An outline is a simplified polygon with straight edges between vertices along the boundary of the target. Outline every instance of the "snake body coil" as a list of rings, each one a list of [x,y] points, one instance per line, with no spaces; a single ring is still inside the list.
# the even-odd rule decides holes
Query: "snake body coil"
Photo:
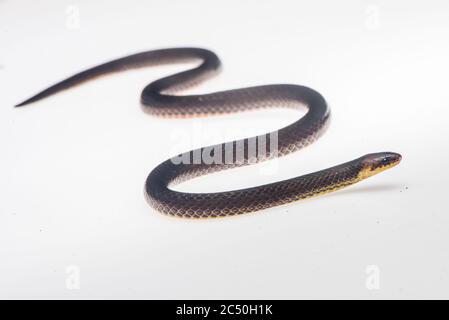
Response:
[[[158,165],[149,175],[145,184],[147,198],[152,206],[163,213],[180,217],[203,218],[235,215],[258,210],[326,193],[348,186],[397,164],[402,159],[398,153],[386,152],[369,154],[357,159],[317,172],[282,181],[245,189],[211,193],[189,193],[174,191],[169,186],[194,177],[220,170],[251,164],[296,151],[313,142],[324,129],[329,119],[329,109],[323,97],[317,92],[307,87],[296,85],[270,85],[238,89],[199,95],[176,96],[176,92],[196,84],[217,72],[220,67],[220,61],[213,52],[198,48],[175,48],[143,52],[109,62],[84,71],[52,86],[18,105],[22,106],[101,75],[148,66],[188,61],[198,61],[199,65],[191,69],[155,81],[146,86],[141,95],[141,101],[146,111],[157,116],[172,117],[185,117],[229,113],[259,108],[276,107],[285,107],[294,108],[307,106],[307,113],[297,121],[277,131],[254,137],[201,148],[181,154]]]

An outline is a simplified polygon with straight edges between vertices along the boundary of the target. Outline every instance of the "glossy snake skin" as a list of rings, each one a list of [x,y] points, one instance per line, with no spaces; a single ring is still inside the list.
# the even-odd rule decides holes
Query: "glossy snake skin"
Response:
[[[191,69],[155,81],[146,86],[141,95],[141,103],[147,112],[156,116],[171,117],[187,117],[230,113],[260,108],[285,107],[292,108],[307,107],[307,112],[302,118],[283,128],[263,135],[201,148],[178,155],[158,165],[149,175],[145,184],[145,190],[148,201],[155,209],[166,214],[186,218],[204,218],[230,216],[259,210],[330,192],[350,185],[393,166],[402,159],[398,153],[386,152],[369,154],[348,162],[317,172],[286,180],[244,189],[212,193],[188,193],[171,190],[170,186],[188,179],[217,171],[267,160],[294,152],[313,142],[323,131],[329,119],[330,111],[323,97],[314,90],[303,86],[282,84],[244,88],[199,95],[175,95],[180,91],[197,84],[217,72],[220,67],[220,60],[213,52],[198,48],[174,48],[143,52],[105,63],[74,75],[54,85],[16,106],[22,106],[36,101],[60,91],[105,74],[143,67],[190,61],[197,61],[198,65]]]

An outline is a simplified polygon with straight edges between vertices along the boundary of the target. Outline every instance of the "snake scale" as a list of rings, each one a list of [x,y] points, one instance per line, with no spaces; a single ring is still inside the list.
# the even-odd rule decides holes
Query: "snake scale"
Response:
[[[353,184],[396,165],[401,161],[401,155],[391,152],[372,153],[342,164],[316,172],[277,182],[244,189],[210,193],[190,193],[174,191],[170,186],[194,177],[217,171],[255,163],[294,152],[312,143],[323,132],[330,117],[330,111],[324,98],[316,91],[305,86],[284,84],[250,87],[198,95],[179,95],[179,92],[201,82],[216,73],[220,68],[220,60],[212,51],[199,48],[170,48],[143,52],[131,55],[105,63],[76,74],[46,89],[16,106],[23,106],[102,75],[143,67],[192,61],[197,63],[194,68],[156,80],[145,87],[141,95],[141,102],[145,110],[151,114],[164,117],[187,117],[222,114],[269,107],[307,108],[306,114],[291,124],[278,130],[258,136],[201,148],[183,153],[165,161],[152,170],[145,183],[145,193],[150,204],[157,210],[166,214],[186,218],[204,218],[230,216],[259,210],[334,191]]]

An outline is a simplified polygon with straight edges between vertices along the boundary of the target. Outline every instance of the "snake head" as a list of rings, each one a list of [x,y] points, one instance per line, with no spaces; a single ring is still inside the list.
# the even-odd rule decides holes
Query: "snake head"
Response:
[[[362,168],[359,173],[359,178],[363,179],[372,176],[395,166],[401,161],[402,157],[400,154],[391,152],[381,152],[379,153],[374,153],[365,155],[361,158],[362,162]]]

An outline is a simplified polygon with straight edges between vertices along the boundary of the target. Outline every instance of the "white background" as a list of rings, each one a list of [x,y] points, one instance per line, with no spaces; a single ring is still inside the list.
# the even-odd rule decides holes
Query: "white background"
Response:
[[[1,1],[0,6],[0,201],[0,298],[433,298],[449,298],[449,266],[448,143],[449,5],[447,1],[170,1]],[[139,105],[140,90],[150,81],[187,67],[178,65],[146,69],[105,77],[17,110],[12,106],[51,84],[85,68],[120,56],[151,49],[180,46],[199,46],[214,50],[224,62],[222,74],[191,92],[207,92],[268,83],[295,83],[310,86],[325,95],[334,116],[326,134],[309,148],[280,160],[268,173],[261,164],[200,178],[178,187],[190,191],[217,191],[251,186],[296,176],[341,163],[371,152],[394,151],[404,155],[400,166],[337,193],[238,217],[194,222],[157,214],[145,201],[142,187],[149,171],[180,148],[184,150],[279,128],[301,116],[295,111],[275,110],[192,120],[162,120],[143,113]]]

